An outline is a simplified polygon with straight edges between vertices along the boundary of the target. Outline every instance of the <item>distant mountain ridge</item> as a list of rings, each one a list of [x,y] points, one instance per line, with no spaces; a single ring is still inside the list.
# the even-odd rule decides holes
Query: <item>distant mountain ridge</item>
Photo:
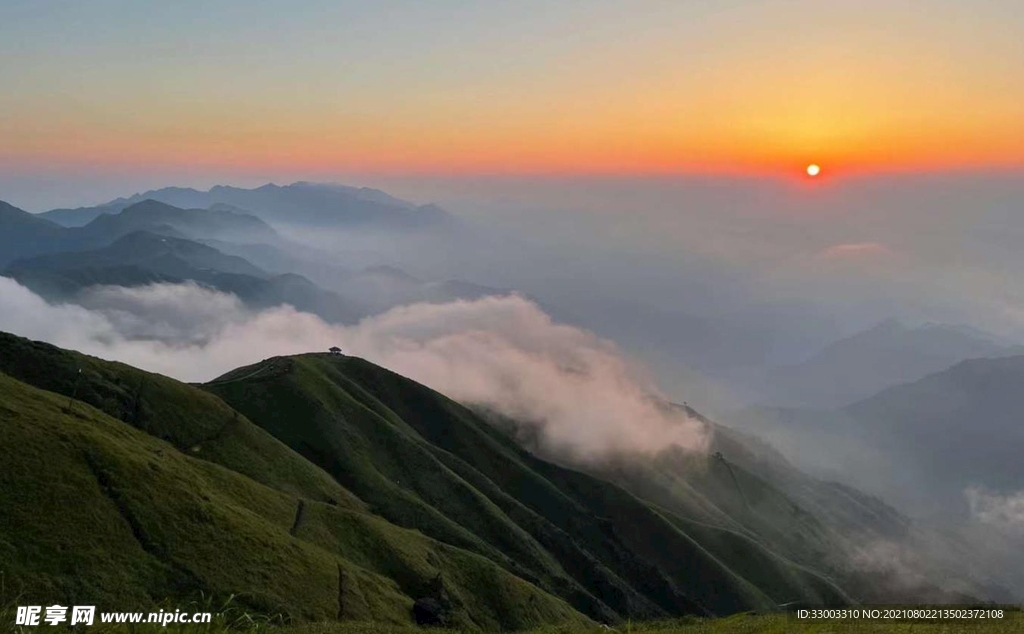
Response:
[[[831,344],[803,363],[774,369],[768,379],[765,390],[772,405],[823,408],[838,408],[868,397],[887,387],[916,380],[929,374],[943,370],[965,359],[1011,356],[1024,353],[1024,346],[1007,343],[991,335],[969,328],[939,324],[907,325],[896,320],[887,320],[871,328]]]
[[[65,228],[55,223],[0,201],[0,266],[21,257],[33,255],[45,251],[60,240],[66,234]]]
[[[0,205],[0,272],[12,277],[48,299],[70,300],[85,287],[96,285],[136,286],[160,282],[196,281],[211,288],[236,294],[250,306],[265,307],[286,303],[334,322],[353,323],[362,317],[407,303],[455,301],[511,292],[457,280],[434,282],[422,281],[392,266],[355,273],[332,263],[329,255],[284,238],[263,220],[228,203],[215,203],[209,209],[183,208],[147,198],[118,210],[128,199],[104,208],[83,226],[64,226],[5,204]],[[417,214],[417,208],[375,190],[355,190],[362,198],[402,206]],[[186,199],[195,190],[173,190]],[[328,187],[346,193],[349,189]]]
[[[843,474],[845,480],[874,493],[914,515],[927,517],[957,528],[973,521],[967,492],[975,489],[1012,499],[1024,490],[1024,462],[1021,458],[1024,436],[1021,414],[1024,410],[1024,355],[964,360],[918,379],[888,387],[864,399],[838,409],[754,407],[730,415],[730,421],[774,443],[802,468],[818,474]]]
[[[67,227],[0,202],[0,267],[20,258],[53,253],[91,249],[102,247],[127,234],[138,231],[145,231],[183,238],[196,239],[230,238],[273,243],[279,242],[281,238],[269,225],[254,216],[231,210],[184,209],[147,199],[119,210],[115,213],[101,213],[82,226]]]
[[[63,300],[74,299],[77,292],[94,285],[138,286],[158,282],[176,283],[194,281],[211,288],[238,296],[246,304],[255,308],[268,308],[287,303],[300,310],[316,314],[330,322],[353,323],[364,315],[364,311],[336,293],[320,288],[305,278],[295,274],[269,274],[240,257],[225,254],[207,245],[173,236],[137,231],[119,238],[109,245],[96,250],[59,252],[16,260],[3,272],[42,296]]]
[[[89,208],[51,210],[39,216],[69,226],[86,224],[101,214],[115,212],[148,199],[183,208],[220,208],[227,206],[246,211],[272,223],[408,230],[437,228],[450,224],[454,218],[436,205],[415,205],[375,189],[303,182],[283,186],[268,184],[252,189],[218,185],[206,191],[190,188],[170,187],[132,195]]]
[[[136,230],[150,230],[165,225],[180,231],[191,239],[229,239],[237,241],[272,243],[282,240],[280,235],[262,220],[237,208],[226,206],[215,206],[208,209],[186,208],[178,207],[150,199],[145,199],[123,208],[118,214],[102,214],[85,226],[94,234],[121,235]]]
[[[961,500],[965,488],[978,486],[1005,493],[1015,493],[1024,489],[1024,462],[1021,458],[1021,450],[1024,446],[1024,425],[1021,418],[1024,408],[1024,355],[996,358],[970,359],[911,383],[891,387],[871,397],[848,406],[842,411],[858,420],[862,432],[889,446],[934,483],[950,498]]]

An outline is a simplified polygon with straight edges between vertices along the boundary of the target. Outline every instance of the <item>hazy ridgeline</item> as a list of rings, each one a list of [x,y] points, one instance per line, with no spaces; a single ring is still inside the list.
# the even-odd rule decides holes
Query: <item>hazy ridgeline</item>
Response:
[[[388,192],[441,206],[415,205],[376,190],[302,184],[254,189],[156,190],[92,208],[56,210],[35,218],[13,208],[0,209],[0,329],[187,381],[203,382],[270,357],[325,350],[334,345],[475,408],[542,458],[598,477],[677,515],[688,536],[727,560],[730,549],[698,527],[706,521],[767,547],[788,562],[809,566],[789,537],[813,535],[819,550],[836,556],[822,572],[854,595],[872,585],[922,599],[1019,599],[1024,591],[1020,554],[1024,536],[1024,476],[1015,457],[1024,444],[1019,424],[1024,297],[1005,282],[1024,272],[1017,246],[1024,228],[1012,205],[1024,198],[1024,186],[1008,175],[978,174],[944,177],[877,177],[808,184],[736,179],[565,179],[395,180],[380,183]],[[260,425],[240,395],[234,406]],[[794,520],[789,504],[811,518]]]

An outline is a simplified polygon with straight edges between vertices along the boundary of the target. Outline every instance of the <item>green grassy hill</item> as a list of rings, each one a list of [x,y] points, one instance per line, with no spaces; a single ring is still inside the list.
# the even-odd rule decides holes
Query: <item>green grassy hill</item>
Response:
[[[201,387],[0,333],[0,509],[0,565],[7,589],[41,601],[90,602],[116,609],[236,594],[238,604],[259,614],[281,614],[295,622],[341,620],[410,624],[415,602],[453,626],[487,630],[633,621],[778,609],[779,604],[840,605],[851,599],[809,559],[834,542],[836,526],[804,508],[750,455],[730,445],[728,467],[715,457],[667,454],[638,472],[609,469],[587,473],[541,459],[483,416],[419,384],[360,359],[322,353],[276,358],[233,371]]]
[[[517,629],[547,623],[587,623],[587,619],[560,600],[480,556],[392,524],[368,512],[361,501],[322,472],[206,392],[172,380],[8,336],[0,338],[3,366],[22,365],[30,368],[22,374],[58,391],[77,393],[81,400],[36,388],[0,373],[0,460],[4,466],[0,478],[0,568],[4,571],[5,591],[26,601],[92,603],[118,609],[143,609],[161,601],[236,595],[245,609],[301,620],[338,619],[410,624],[414,600],[441,595],[451,606],[450,624],[474,629]]]
[[[745,577],[752,572],[732,569],[686,532],[680,519],[601,479],[540,460],[470,410],[418,384],[359,359],[327,355],[304,355],[272,360],[230,373],[206,386],[271,433],[329,472],[391,522],[419,529],[432,537],[470,549],[551,591],[594,618],[651,618],[680,613],[722,614],[748,609],[768,609],[777,602],[772,596],[815,603],[844,603],[845,595],[825,579],[796,567],[750,539],[733,542],[732,560],[768,562],[779,569],[756,574],[777,579],[782,588],[762,588]],[[728,530],[708,525],[700,533],[729,538]]]

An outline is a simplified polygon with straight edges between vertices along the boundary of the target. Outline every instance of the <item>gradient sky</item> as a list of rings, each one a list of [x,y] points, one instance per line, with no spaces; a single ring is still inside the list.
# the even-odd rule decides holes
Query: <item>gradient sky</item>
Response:
[[[198,1],[156,2],[0,0],[0,169],[24,182],[44,183],[98,171],[140,174],[173,182],[188,172],[238,176],[367,172],[418,173],[711,172],[746,173],[797,172],[808,162],[820,162],[828,173],[964,168],[1017,168],[1024,165],[1024,17],[1018,0],[900,2],[891,0],[791,0],[484,2],[453,0],[425,2],[314,2]]]

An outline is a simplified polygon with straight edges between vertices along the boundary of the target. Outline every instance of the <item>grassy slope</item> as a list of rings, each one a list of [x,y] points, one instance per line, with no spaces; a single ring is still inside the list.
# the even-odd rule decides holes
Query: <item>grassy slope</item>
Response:
[[[7,583],[20,586],[25,596],[110,606],[143,607],[155,597],[173,597],[199,590],[217,594],[246,591],[253,606],[268,611],[281,611],[310,618],[327,618],[337,613],[337,567],[325,553],[291,538],[287,532],[295,512],[292,501],[233,472],[179,453],[170,446],[80,403],[70,414],[64,412],[68,400],[35,389],[0,374],[2,435],[2,529]]]
[[[805,583],[820,589],[814,578],[822,574],[833,580],[856,600],[868,603],[960,603],[991,594],[974,579],[963,578],[963,563],[941,567],[938,561],[925,560],[915,572],[920,578],[912,584],[880,566],[866,568],[857,562],[860,548],[897,546],[914,553],[933,544],[947,543],[950,548],[956,544],[937,534],[921,533],[904,517],[881,501],[838,483],[819,481],[797,470],[763,442],[702,419],[715,428],[710,456],[668,452],[644,464],[630,463],[600,470],[597,474],[669,510],[690,523],[686,531],[695,536],[708,524],[736,534],[726,540],[707,534],[697,537],[699,543],[781,603],[798,600],[784,598]],[[798,567],[766,566],[755,557],[746,556],[736,562],[736,550],[728,545],[740,537],[761,543]]]
[[[160,375],[145,372],[124,364],[106,361],[0,332],[0,371],[28,384],[82,401],[155,437],[167,441],[179,450],[217,463],[279,490],[315,500],[337,503],[350,508],[362,508],[362,503],[330,477],[214,396],[197,388]]]
[[[408,624],[413,599],[431,594],[439,579],[454,604],[454,623],[491,630],[558,622],[585,623],[585,618],[565,604],[480,556],[393,525],[364,511],[365,505],[329,477],[211,395],[196,388],[123,366],[6,336],[0,338],[0,365],[21,367],[25,376],[60,392],[71,393],[138,424],[135,428],[81,401],[39,390],[0,373],[0,463],[4,464],[0,479],[0,563],[7,589],[41,601],[92,602],[114,609],[141,608],[169,598],[182,601],[201,591],[210,597],[241,593],[245,605],[261,613],[280,613],[304,619],[346,618]],[[139,397],[125,388],[144,384]]]
[[[0,333],[0,370],[51,392],[41,392],[0,374],[0,481],[0,508],[13,510],[0,518],[0,565],[7,588],[70,602],[85,596],[111,608],[150,605],[154,602],[242,592],[246,609],[312,619],[343,618],[408,624],[412,600],[432,593],[439,576],[455,607],[455,624],[490,629],[584,620],[579,612],[604,620],[647,618],[688,612],[766,609],[783,602],[840,603],[846,599],[831,583],[766,547],[765,515],[782,530],[818,525],[812,517],[786,520],[794,504],[760,477],[754,460],[727,446],[743,496],[719,465],[652,464],[642,494],[657,507],[603,480],[540,460],[474,413],[420,385],[358,359],[318,355],[275,359],[235,371],[204,388]],[[634,488],[621,474],[602,474]]]
[[[752,541],[711,526],[693,526],[607,482],[539,460],[465,408],[420,385],[358,359],[323,354],[271,360],[232,372],[206,386],[266,429],[332,474],[380,514],[399,525],[414,527],[442,541],[466,547],[539,584],[593,617],[648,618],[681,613],[722,613],[771,607],[781,598],[811,602],[844,602],[842,593],[822,579],[796,567]],[[691,529],[730,556],[733,565],[753,560],[769,568],[746,573],[758,579],[779,578],[769,593],[722,561],[686,532]]]

